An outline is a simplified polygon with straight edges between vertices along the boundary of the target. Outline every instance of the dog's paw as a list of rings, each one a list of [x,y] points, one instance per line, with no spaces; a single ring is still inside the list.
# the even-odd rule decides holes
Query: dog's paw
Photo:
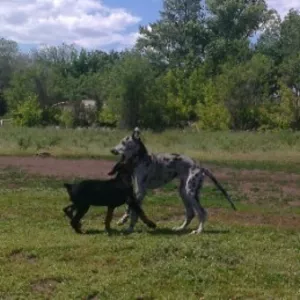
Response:
[[[178,226],[174,227],[171,229],[176,232],[182,231],[184,228],[181,226],[178,227]]]
[[[134,231],[132,227],[129,227],[124,230],[124,234],[130,234],[134,232],[132,231]]]
[[[194,229],[191,233],[190,231],[190,235],[201,234],[202,232],[202,230],[197,230],[199,229],[195,230]]]
[[[146,225],[148,225],[148,227],[155,229],[157,226],[154,222],[150,222]]]
[[[113,233],[114,232],[110,229],[105,229],[106,234],[107,236],[111,236]]]

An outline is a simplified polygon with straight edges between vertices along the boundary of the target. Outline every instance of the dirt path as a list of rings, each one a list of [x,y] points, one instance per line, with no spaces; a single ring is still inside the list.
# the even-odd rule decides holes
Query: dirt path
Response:
[[[258,170],[238,170],[234,169],[209,166],[220,181],[224,183],[228,183],[232,189],[232,193],[238,195],[242,195],[248,202],[260,204],[268,202],[272,205],[277,202],[283,203],[291,207],[300,207],[300,175],[280,172],[270,172]],[[113,161],[90,159],[61,159],[50,157],[46,158],[36,157],[16,157],[0,156],[0,169],[12,167],[18,168],[31,174],[37,174],[45,176],[54,176],[60,178],[76,177],[89,178],[106,178],[114,163]],[[232,223],[247,224],[268,224],[274,226],[280,226],[294,228],[300,228],[300,216],[297,214],[286,216],[268,216],[261,214],[242,212],[233,213],[216,209],[211,209],[211,217]]]
[[[104,160],[99,160],[83,159],[79,160],[65,159],[61,159],[49,157],[48,158],[34,157],[28,157],[0,156],[0,168],[3,169],[9,167],[15,167],[32,174],[37,174],[47,176],[54,176],[59,178],[70,177],[98,178],[105,178],[110,170],[114,163],[115,162]]]
[[[72,176],[81,177],[101,177],[99,178],[107,177],[107,174],[114,163],[113,161],[92,159],[64,159],[49,157],[44,158],[37,156],[26,157],[10,156],[0,156],[0,168],[13,167],[19,168],[29,173],[34,174],[62,177],[68,177]],[[275,183],[300,183],[300,174],[295,174],[280,172],[271,172],[259,170],[238,170],[234,169],[209,166],[218,178],[222,181],[234,180],[243,181],[248,181],[267,182],[271,181]]]

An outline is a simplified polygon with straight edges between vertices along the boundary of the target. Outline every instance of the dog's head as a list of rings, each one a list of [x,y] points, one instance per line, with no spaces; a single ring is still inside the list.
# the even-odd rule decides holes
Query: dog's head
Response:
[[[119,163],[115,171],[117,174],[115,178],[123,183],[128,186],[130,186],[132,183],[132,176],[134,168],[134,166],[131,160],[127,161],[129,162],[123,163]]]
[[[111,149],[111,153],[115,155],[122,155],[124,159],[124,161],[127,161],[132,158],[138,156],[140,156],[147,153],[147,151],[145,147],[140,138],[140,132],[139,128],[136,127],[131,135],[127,136],[122,139],[118,145]]]

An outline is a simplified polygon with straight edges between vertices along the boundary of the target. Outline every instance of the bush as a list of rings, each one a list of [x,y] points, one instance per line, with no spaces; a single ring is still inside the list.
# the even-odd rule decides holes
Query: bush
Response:
[[[13,119],[14,123],[18,126],[23,126],[32,127],[40,125],[42,120],[42,110],[39,103],[36,95],[29,95],[25,100],[25,101],[17,105],[17,106],[13,113]]]
[[[214,87],[211,81],[204,87],[204,98],[203,103],[197,103],[196,110],[199,118],[198,125],[201,129],[220,130],[224,130],[229,128],[230,120],[230,115],[225,105],[221,102],[218,103],[216,91]]]
[[[59,124],[67,128],[72,128],[74,124],[75,120],[75,117],[73,111],[67,110],[63,110],[60,115],[59,118]]]
[[[46,126],[49,125],[59,125],[61,113],[61,111],[59,108],[55,107],[47,107],[43,109],[42,114],[42,125]]]
[[[284,84],[280,82],[280,89],[278,95],[278,102],[274,103],[270,102],[260,107],[259,112],[259,117],[260,129],[280,129],[297,128],[299,118],[297,118],[297,112],[299,112],[299,108],[297,106],[298,101],[294,99],[296,97],[290,89]]]
[[[99,110],[98,116],[98,120],[100,125],[108,126],[112,126],[113,127],[117,126],[117,125],[119,118],[116,113],[113,112],[108,106],[104,106],[100,112]]]

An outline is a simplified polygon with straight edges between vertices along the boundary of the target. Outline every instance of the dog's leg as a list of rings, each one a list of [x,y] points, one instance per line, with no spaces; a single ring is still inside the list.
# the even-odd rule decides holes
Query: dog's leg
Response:
[[[182,179],[180,183],[179,192],[180,195],[182,199],[183,203],[185,207],[185,219],[181,226],[172,228],[175,231],[180,231],[186,228],[190,223],[194,217],[195,215],[192,204],[191,203],[186,190],[187,181]]]
[[[199,172],[195,177],[195,182],[197,182],[195,191],[192,184],[192,186],[189,191],[189,195],[193,206],[199,219],[199,225],[197,229],[192,231],[191,234],[198,234],[202,232],[204,227],[204,224],[207,219],[207,213],[205,209],[201,206],[201,202],[200,201],[201,195],[200,191],[202,187],[204,177]]]
[[[105,230],[109,233],[111,229],[110,226],[111,221],[113,216],[114,208],[115,207],[111,207],[109,206],[107,210],[105,221]]]
[[[75,205],[73,204],[72,204],[68,206],[63,209],[64,212],[67,217],[71,219],[73,218],[73,213],[75,209]]]
[[[133,232],[136,222],[137,224],[138,218],[138,214],[133,210],[129,208],[130,210],[130,224],[128,228],[126,230],[127,233],[129,233]],[[137,185],[137,191],[136,198],[136,202],[139,207],[141,207],[142,203],[142,201],[144,198],[146,194],[146,192],[145,188],[141,185]]]
[[[117,223],[117,225],[124,225],[127,221],[131,215],[131,210],[129,206],[127,204],[126,210],[124,214],[119,220]],[[137,190],[137,194],[139,194],[140,186],[139,188],[138,180],[135,176],[134,179],[135,177],[135,182]],[[139,196],[135,196],[137,202],[138,201],[137,197]]]
[[[72,219],[70,223],[74,230],[78,233],[82,233],[81,228],[80,220],[82,219],[82,218],[87,212],[89,208],[89,206],[85,206],[83,207],[79,207],[76,214]]]
[[[199,202],[194,198],[192,201],[198,217],[199,219],[199,225],[197,229],[192,231],[191,234],[198,234],[202,232],[204,227],[204,224],[207,219],[207,213],[205,209],[201,206],[200,202]]]
[[[136,203],[136,199],[134,198],[135,199],[130,199],[129,205],[130,209],[135,211],[144,223],[150,228],[156,228],[156,224],[148,218],[141,207]]]
[[[127,204],[126,206],[125,213],[123,215],[117,222],[117,225],[124,225],[127,221],[130,215],[130,208]]]
[[[150,228],[156,228],[157,226],[156,224],[147,217],[142,209],[141,210],[139,214],[139,216],[144,223]]]

